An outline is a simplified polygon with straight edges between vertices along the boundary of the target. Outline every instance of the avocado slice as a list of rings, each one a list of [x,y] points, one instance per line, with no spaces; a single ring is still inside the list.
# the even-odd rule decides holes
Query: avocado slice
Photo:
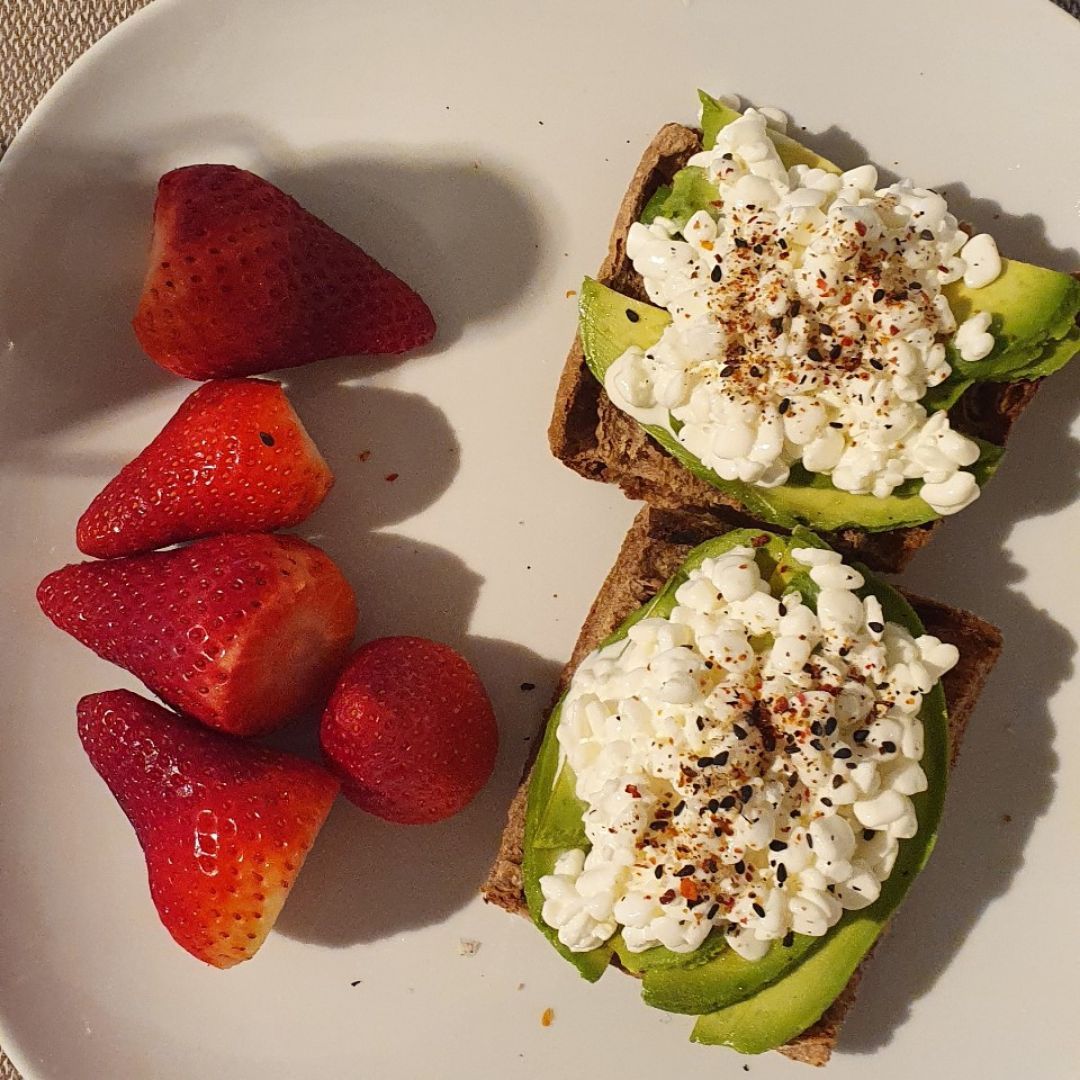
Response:
[[[836,489],[826,476],[794,470],[788,483],[769,490],[738,481],[725,481],[683,446],[670,429],[652,424],[644,426],[649,435],[693,474],[742,505],[751,515],[788,530],[800,524],[823,531],[833,531],[852,525],[871,531],[880,531],[932,521],[939,516],[917,493],[917,483],[906,484],[882,500],[869,495],[856,495]],[[587,365],[601,384],[610,365],[632,346],[646,350],[656,343],[671,319],[664,309],[625,297],[592,279],[585,279],[579,293],[579,328]],[[985,443],[982,456],[972,470],[980,486],[995,471],[1002,449]]]
[[[696,1041],[721,1043],[750,1054],[780,1045],[812,1024],[839,993],[932,851],[947,779],[948,735],[944,697],[939,685],[925,700],[921,716],[925,731],[923,766],[930,787],[914,799],[920,824],[917,838],[902,843],[896,866],[874,905],[857,912],[848,912],[822,939],[798,935],[789,949],[778,943],[758,962],[743,961],[714,933],[692,954],[677,954],[659,947],[640,954],[631,954],[618,936],[606,947],[577,955],[557,946],[588,978],[615,953],[626,968],[643,976],[643,998],[648,1004],[673,1012],[710,1011],[699,1019],[692,1036]],[[755,557],[775,594],[797,588],[812,606],[819,591],[804,568],[787,558],[793,546],[827,547],[816,535],[798,527],[790,539],[754,530],[735,530],[696,548],[654,599],[632,614],[601,647],[623,639],[630,626],[645,616],[667,617],[675,605],[675,593],[693,568],[738,544],[767,543],[755,548]],[[539,815],[567,822],[551,835],[567,839],[566,847],[588,847],[581,826],[582,804],[575,799],[566,766],[558,767],[557,710],[552,714],[530,786],[524,857],[526,890],[531,916],[552,940],[558,941],[539,915],[543,903],[538,884],[540,874],[549,872],[559,852],[534,849],[528,821],[535,807]],[[880,599],[886,618],[904,625],[916,636],[924,631],[914,611],[894,589],[868,575],[861,596],[872,592]],[[570,823],[576,814],[577,834]]]

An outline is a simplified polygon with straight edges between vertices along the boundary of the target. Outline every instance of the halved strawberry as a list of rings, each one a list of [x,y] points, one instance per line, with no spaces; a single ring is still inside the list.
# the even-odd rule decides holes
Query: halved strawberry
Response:
[[[435,332],[435,322],[425,302],[400,279],[269,182],[234,166],[207,164],[173,170],[159,180],[149,272],[133,325],[138,339],[149,356],[166,369],[192,379],[254,374],[342,355],[400,353],[427,343]]]
[[[133,826],[146,858],[151,895],[163,923],[177,942],[192,955],[218,968],[228,968],[254,955],[269,933],[338,791],[338,782],[327,770],[303,759],[213,733],[127,690],[85,696],[78,705],[78,729],[85,751]]]
[[[477,674],[464,658],[447,645],[416,637],[392,637],[369,642],[358,650],[342,675],[323,716],[320,731],[321,747],[330,766],[343,780],[343,793],[361,808],[388,821],[409,824],[437,822],[460,811],[476,796],[492,774],[498,747],[498,730],[490,700]]]
[[[323,551],[295,537],[264,534],[237,534],[203,540],[184,548],[111,560],[70,565],[47,576],[38,588],[38,602],[52,621],[104,658],[130,671],[165,701],[211,727],[245,736],[272,730],[324,699],[345,661],[357,621],[355,595],[337,567]]]
[[[79,550],[101,559],[134,554],[213,534],[262,531],[293,526],[307,518],[326,497],[334,478],[278,383],[255,379],[214,381],[198,388],[187,398],[157,437],[99,493],[79,520],[76,535]]]

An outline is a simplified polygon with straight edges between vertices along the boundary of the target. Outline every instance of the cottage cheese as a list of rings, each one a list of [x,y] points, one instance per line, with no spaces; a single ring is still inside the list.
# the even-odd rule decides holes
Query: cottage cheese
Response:
[[[918,825],[911,796],[925,789],[922,724],[918,716],[924,695],[957,660],[957,649],[927,634],[915,639],[903,628],[884,620],[879,601],[855,595],[864,579],[831,551],[795,549],[819,589],[816,614],[798,592],[772,597],[749,548],[740,547],[702,564],[679,589],[670,619],[646,618],[632,627],[626,639],[594,653],[579,666],[563,702],[556,731],[563,760],[573,772],[590,848],[561,853],[552,874],[542,878],[543,918],[572,951],[588,951],[620,931],[631,952],[662,945],[676,952],[692,952],[715,927],[741,956],[756,960],[778,939],[790,945],[793,933],[821,936],[847,911],[874,902],[897,857],[899,842],[915,835]]]
[[[983,359],[994,345],[987,314],[977,313],[959,329],[941,287],[962,277],[972,288],[986,285],[1002,272],[994,240],[985,233],[968,239],[940,195],[904,180],[879,190],[876,168],[867,164],[838,175],[801,165],[786,169],[767,133],[769,114],[752,109],[720,131],[715,147],[690,159],[719,190],[718,204],[694,214],[681,228],[667,219],[631,226],[626,249],[652,300],[674,318],[655,347],[629,350],[611,365],[604,384],[612,401],[645,424],[660,424],[723,479],[769,488],[786,482],[794,465],[829,476],[839,490],[885,498],[908,480],[921,481],[921,495],[938,514],[950,514],[970,504],[980,492],[969,468],[979,458],[978,444],[951,429],[946,413],[929,414],[920,401],[951,374],[945,344],[952,340],[962,363]]]

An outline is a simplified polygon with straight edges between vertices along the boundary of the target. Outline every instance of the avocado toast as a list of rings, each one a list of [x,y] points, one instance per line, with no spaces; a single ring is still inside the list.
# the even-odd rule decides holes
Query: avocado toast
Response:
[[[719,477],[679,418],[661,408],[638,410],[612,401],[612,370],[633,350],[651,359],[671,320],[670,312],[649,299],[658,297],[656,280],[646,281],[634,266],[649,262],[642,240],[660,249],[665,236],[684,254],[683,231],[708,220],[719,202],[707,168],[687,162],[702,159],[703,134],[678,124],[667,124],[647,148],[617,216],[607,257],[595,280],[587,279],[580,293],[580,330],[563,369],[548,438],[555,456],[584,476],[616,483],[629,495],[669,509],[707,510],[735,523],[763,523],[786,530],[803,523],[878,570],[897,571],[928,541],[942,515],[963,507],[994,471],[1011,427],[1033,396],[1040,379],[1063,365],[1080,346],[1080,281],[1017,261],[999,260],[997,277],[975,289],[954,278],[939,288],[934,270],[898,287],[885,266],[864,259],[845,277],[873,292],[857,315],[864,322],[911,306],[910,300],[939,290],[951,309],[948,322],[926,323],[937,336],[938,366],[916,390],[919,419],[951,428],[947,438],[965,443],[971,453],[954,477],[969,480],[970,493],[952,506],[932,508],[920,496],[918,467],[896,475],[874,494],[872,473],[840,481],[834,454],[814,473],[802,467],[811,457],[789,460],[791,473],[744,482],[733,473]],[[728,329],[727,349],[705,380],[746,404],[748,383],[760,381],[753,341],[722,310],[714,321]],[[828,369],[832,355],[845,377],[864,359],[861,377],[895,376],[888,344],[866,338],[841,351],[839,336],[804,340],[802,349]],[[744,223],[738,225],[753,244],[736,236],[738,251],[717,257],[710,304],[735,276],[732,266],[755,275],[780,251]],[[839,169],[771,128],[766,132],[784,166],[800,166],[802,179],[827,185]],[[703,93],[704,146],[744,117]],[[967,238],[937,209],[934,228],[945,238],[934,253],[948,263]],[[922,243],[921,209],[915,212],[910,237],[890,234],[880,241]],[[794,395],[776,402],[787,430],[803,398]],[[918,205],[936,194],[908,188],[886,195]],[[775,321],[774,335],[786,342],[794,322],[790,308]],[[973,334],[986,344],[960,358],[956,341],[973,342]],[[899,469],[904,460],[903,443],[888,468]],[[743,258],[763,248],[763,255],[749,268]],[[840,427],[845,415],[833,412],[830,427]],[[838,214],[858,212],[854,206],[833,206]],[[684,317],[683,299],[667,305]],[[812,316],[831,333],[820,308]]]
[[[630,934],[615,935],[598,948],[573,953],[544,922],[545,898],[537,896],[541,878],[559,851],[581,842],[581,803],[576,808],[552,753],[556,739],[548,733],[512,804],[499,855],[484,889],[486,900],[534,919],[586,978],[597,979],[611,962],[642,976],[645,1001],[673,1012],[713,1011],[696,1023],[694,1039],[727,1044],[750,1054],[774,1047],[793,1058],[819,1066],[827,1061],[843,1018],[854,997],[861,965],[910,880],[930,853],[948,767],[954,762],[962,733],[977,696],[1001,648],[999,632],[972,615],[917,598],[906,600],[874,581],[868,585],[883,596],[887,618],[913,619],[913,633],[920,629],[958,650],[959,659],[925,700],[921,716],[926,732],[922,763],[927,780],[926,790],[913,796],[918,806],[918,829],[899,844],[895,873],[887,875],[875,901],[859,910],[853,906],[824,934],[787,933],[749,961],[718,933],[710,932],[692,949],[674,953],[664,948],[630,950]],[[581,663],[625,621],[659,611],[651,601],[680,570],[685,586],[687,569],[736,542],[748,544],[765,567],[780,568],[776,555],[791,568],[791,550],[820,543],[804,532],[793,543],[764,533],[733,533],[717,541],[717,522],[709,517],[647,508],[640,512],[587,618],[559,688],[562,699]],[[674,910],[703,884],[702,874],[682,868]],[[770,855],[774,884],[779,855]],[[558,722],[557,712],[548,727],[550,733]]]

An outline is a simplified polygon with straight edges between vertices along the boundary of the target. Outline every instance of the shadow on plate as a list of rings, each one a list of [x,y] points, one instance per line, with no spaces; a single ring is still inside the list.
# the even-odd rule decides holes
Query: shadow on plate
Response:
[[[321,539],[357,588],[364,639],[389,634],[417,634],[441,640],[460,650],[474,664],[491,697],[499,723],[501,746],[494,776],[477,800],[462,814],[434,826],[402,826],[382,822],[341,799],[332,812],[277,923],[277,929],[293,938],[329,945],[343,945],[372,940],[441,921],[474,898],[496,852],[507,809],[532,738],[556,682],[559,666],[514,643],[470,634],[467,628],[484,579],[446,550],[405,537],[379,531],[350,544],[337,528]],[[314,726],[307,724],[282,734],[275,742],[303,752],[313,752]]]
[[[395,148],[331,149],[302,155],[275,135],[235,118],[221,117],[148,134],[138,156],[107,152],[99,146],[40,146],[5,178],[4,197],[19,200],[26,212],[5,224],[5,250],[15,253],[0,276],[0,338],[12,354],[0,374],[5,393],[19,399],[0,438],[0,451],[29,451],[27,444],[178,382],[142,355],[130,326],[145,272],[157,178],[170,168],[198,161],[230,161],[263,174],[415,287],[434,310],[440,331],[429,348],[402,358],[350,358],[332,363],[335,377],[362,377],[426,354],[443,352],[473,324],[498,317],[527,289],[539,266],[542,228],[536,203],[521,181],[494,161],[480,166],[462,147]]]
[[[1007,545],[1015,523],[1049,514],[1080,498],[1080,443],[1067,432],[1080,412],[1080,362],[1074,362],[1045,387],[1022,419],[999,472],[981,499],[958,520],[946,523],[903,581],[911,589],[970,609],[1003,628],[1006,645],[965,735],[960,761],[953,776],[938,846],[866,972],[857,1003],[842,1033],[842,1051],[870,1054],[888,1043],[908,1018],[915,1002],[933,988],[961,948],[985,909],[1006,893],[1024,865],[1026,842],[1054,796],[1058,756],[1054,749],[1055,727],[1049,704],[1059,687],[1073,675],[1076,642],[1065,628],[1023,594],[1025,573],[1012,559]],[[1061,555],[1072,554],[1066,539]]]
[[[1075,249],[1060,249],[1050,242],[1042,218],[1035,214],[1018,215],[1007,213],[997,201],[974,195],[966,183],[956,181],[935,184],[933,188],[948,200],[950,211],[962,222],[970,223],[975,232],[992,232],[1004,255],[1053,269],[1071,272],[1080,268],[1080,253]],[[868,151],[859,141],[842,128],[834,125],[820,132],[809,132],[797,127],[791,130],[792,135],[841,167],[852,167],[870,159]],[[881,184],[889,184],[901,178],[895,169],[877,162]]]

